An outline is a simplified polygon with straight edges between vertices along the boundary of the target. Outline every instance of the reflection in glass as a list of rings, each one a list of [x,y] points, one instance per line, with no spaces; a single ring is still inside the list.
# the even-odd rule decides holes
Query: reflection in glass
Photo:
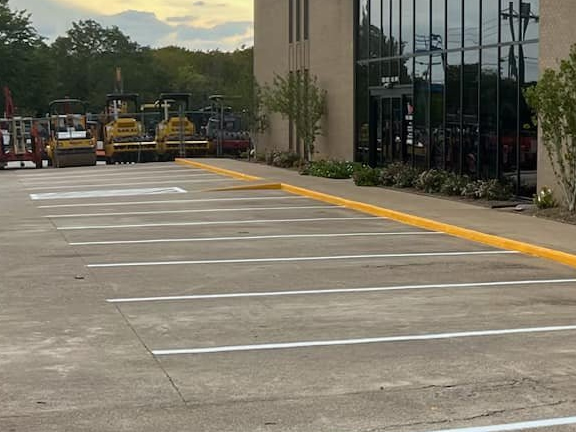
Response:
[[[432,0],[432,19],[431,42],[431,50],[434,51],[441,50],[445,49],[445,0]]]
[[[403,0],[401,9],[402,17],[402,27],[401,31],[402,47],[403,48],[402,53],[407,54],[413,53],[414,49],[413,21],[414,17],[413,4],[413,0]]]
[[[445,157],[446,161],[446,168],[460,173],[461,139],[461,74],[462,54],[459,52],[447,54],[447,62],[445,79],[446,81],[446,91],[445,95],[446,99],[446,153]]]
[[[482,51],[481,82],[481,98],[480,129],[481,133],[480,142],[480,168],[479,177],[484,178],[496,178],[498,175],[498,104],[498,48],[490,48]]]
[[[516,183],[517,178],[518,162],[517,152],[518,114],[517,106],[518,94],[517,65],[516,47],[511,47],[510,52],[506,49],[502,49],[500,68],[501,91],[500,92],[500,126],[501,160],[503,176]]]
[[[359,0],[359,20],[357,42],[357,53],[358,59],[364,59],[368,58],[369,49],[368,46],[369,35],[370,31],[369,18],[368,0]]]
[[[391,55],[392,49],[390,45],[390,36],[391,32],[390,25],[390,14],[391,0],[382,0],[382,30],[383,38],[382,57],[388,57]]]
[[[400,48],[399,43],[401,38],[400,19],[401,15],[400,14],[400,0],[392,0],[391,9],[389,15],[391,18],[391,26],[392,56],[400,55]]]
[[[522,0],[521,13],[523,31],[522,40],[531,40],[539,38],[539,31],[540,9],[540,0]]]
[[[357,120],[356,125],[357,129],[356,133],[357,139],[357,143],[356,156],[357,160],[367,164],[368,160],[369,130],[369,111],[368,113],[369,102],[368,67],[365,65],[357,65],[356,77],[357,81],[356,99],[355,103]]]
[[[430,96],[431,100],[430,107],[431,152],[431,163],[432,167],[440,168],[444,168],[445,164],[444,149],[444,101],[445,79],[445,55],[433,55],[431,62],[431,77]]]
[[[520,30],[518,17],[519,5],[519,0],[502,0],[501,23],[501,42],[511,42],[519,40],[519,30]]]
[[[370,0],[370,39],[369,43],[370,55],[371,58],[381,58],[382,21],[381,0]]]
[[[482,9],[482,44],[485,45],[496,44],[499,40],[499,28],[501,19],[500,17],[499,0],[483,0]]]
[[[462,109],[463,115],[462,142],[462,147],[464,156],[462,170],[465,173],[475,177],[478,174],[477,171],[479,143],[478,144],[479,133],[478,129],[479,125],[478,99],[479,83],[479,51],[466,51],[464,54],[463,85],[463,105]]]
[[[415,0],[415,52],[426,52],[430,51],[430,0]]]
[[[414,139],[412,152],[414,164],[421,167],[428,167],[428,152],[430,140],[429,137],[429,121],[430,81],[431,69],[430,60],[430,56],[420,56],[415,58],[414,96]]]
[[[464,46],[468,47],[473,46],[480,46],[480,34],[479,30],[480,22],[480,0],[464,0]]]
[[[460,48],[462,45],[462,4],[461,0],[447,0],[447,49]]]

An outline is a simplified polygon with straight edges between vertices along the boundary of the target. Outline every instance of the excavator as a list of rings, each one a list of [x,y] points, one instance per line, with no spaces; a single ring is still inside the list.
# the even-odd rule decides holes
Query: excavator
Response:
[[[139,107],[139,94],[109,94],[107,97],[107,104],[108,122],[104,127],[103,137],[104,141],[105,158],[107,164],[124,163],[151,162],[156,160],[156,142],[148,137],[144,128],[143,121],[138,120],[136,113]]]
[[[87,128],[86,111],[86,105],[83,101],[76,99],[61,99],[52,101],[49,106],[50,108],[50,133],[49,143],[47,147],[47,152],[49,160],[49,164],[57,168],[76,166],[88,166],[97,164],[97,147],[96,140],[91,131]]]
[[[21,167],[25,167],[25,162],[33,162],[38,169],[43,167],[44,140],[41,132],[39,122],[27,117],[16,116],[11,93],[9,87],[4,87],[5,110],[4,114],[5,118],[0,119],[0,169],[4,168],[11,162],[19,162]]]
[[[158,146],[159,158],[165,161],[172,160],[176,157],[185,157],[195,155],[207,155],[210,150],[210,142],[198,133],[196,126],[192,120],[188,117],[190,105],[190,94],[184,93],[162,93],[157,102],[157,107],[163,111],[163,120],[157,125],[156,132],[156,141]]]

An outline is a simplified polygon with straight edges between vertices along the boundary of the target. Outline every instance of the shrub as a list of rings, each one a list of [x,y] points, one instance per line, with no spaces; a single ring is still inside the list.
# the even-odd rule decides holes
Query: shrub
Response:
[[[265,160],[268,165],[284,168],[292,168],[300,165],[301,157],[297,153],[290,151],[270,151],[265,156]],[[257,158],[258,161],[258,155]]]
[[[445,195],[452,196],[462,196],[466,187],[470,182],[469,177],[465,176],[461,176],[457,174],[448,172],[446,176],[445,180],[440,189],[440,193]]]
[[[434,169],[430,169],[432,170],[425,171],[421,173],[415,183],[416,188],[423,191],[427,193],[436,193],[440,192],[449,174],[445,171]]]
[[[334,179],[347,179],[351,178],[355,170],[360,169],[361,165],[357,163],[338,161],[314,161],[309,163],[301,170],[301,174]]]
[[[381,184],[381,170],[376,168],[372,168],[367,166],[364,166],[356,170],[355,170],[352,176],[355,184],[358,186],[377,186]]]
[[[492,179],[490,180],[478,180],[468,183],[463,190],[462,195],[469,198],[491,200],[509,200],[512,196],[512,186],[508,183],[502,182],[496,179]]]
[[[538,194],[534,195],[534,203],[538,209],[547,209],[556,207],[557,203],[550,188],[545,186],[540,191]]]
[[[400,188],[406,188],[413,187],[415,182],[420,174],[419,170],[405,163],[393,163],[382,169],[381,178],[381,183],[385,186],[392,186]]]

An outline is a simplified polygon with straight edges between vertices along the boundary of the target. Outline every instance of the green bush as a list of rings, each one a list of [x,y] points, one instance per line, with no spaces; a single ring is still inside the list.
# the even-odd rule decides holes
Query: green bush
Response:
[[[461,176],[455,173],[448,172],[446,176],[445,180],[440,189],[440,193],[444,195],[451,196],[462,196],[466,187],[470,182],[469,177],[465,176]]]
[[[314,161],[310,162],[301,170],[301,174],[334,179],[347,179],[351,178],[354,172],[362,167],[361,164],[343,161],[328,161],[322,160],[320,161]]]
[[[265,162],[269,165],[277,167],[286,168],[291,168],[299,166],[301,162],[301,157],[297,153],[290,151],[270,151],[265,156]],[[258,161],[258,155],[257,158]]]
[[[381,182],[384,186],[392,186],[400,188],[408,188],[413,187],[421,171],[405,163],[393,163],[382,169]]]
[[[364,166],[356,170],[355,170],[352,176],[354,183],[358,186],[377,186],[381,184],[381,170],[376,168],[372,168],[367,166]]]
[[[435,169],[430,169],[432,170],[425,171],[421,173],[415,183],[416,188],[427,193],[439,193],[441,190],[448,177],[448,173],[446,171]]]
[[[500,181],[496,179],[492,179],[490,180],[478,180],[468,183],[462,191],[462,196],[475,199],[479,199],[503,201],[509,200],[513,194],[511,185]]]
[[[556,207],[557,203],[553,195],[553,191],[548,187],[544,186],[538,194],[534,195],[534,203],[538,209],[547,209]]]

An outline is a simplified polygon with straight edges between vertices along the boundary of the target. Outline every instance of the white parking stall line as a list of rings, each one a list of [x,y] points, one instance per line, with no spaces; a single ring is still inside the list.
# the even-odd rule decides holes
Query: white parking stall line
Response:
[[[511,254],[517,254],[520,252],[512,251],[475,251],[473,252],[438,252],[416,253],[378,254],[354,255],[319,256],[301,257],[258,258],[234,259],[200,260],[166,261],[136,262],[116,263],[88,264],[87,268],[114,268],[127,267],[160,266],[193,265],[224,264],[265,263],[307,262],[316,261],[355,260],[395,258],[420,257],[445,257],[468,256],[502,255]]]
[[[47,174],[41,174],[23,173],[18,175],[19,180],[26,181],[26,180],[37,181],[46,181],[62,179],[67,180],[91,178],[91,177],[100,179],[113,176],[125,176],[128,172],[133,173],[162,173],[187,172],[200,171],[205,172],[205,170],[190,168],[175,167],[173,168],[143,168],[137,169],[124,166],[121,168],[116,169],[110,168],[101,168],[94,171],[88,171],[84,173],[73,172],[67,175]]]
[[[576,424],[576,417],[564,417],[562,418],[552,418],[548,419],[505,424],[485,426],[451,429],[447,429],[428,431],[426,432],[495,432],[518,431],[533,429],[547,428],[557,426],[564,426]]]
[[[95,187],[105,187],[128,186],[155,185],[165,184],[196,183],[230,182],[236,180],[228,178],[224,178],[212,175],[215,178],[199,179],[192,179],[184,180],[174,179],[163,181],[138,182],[130,183],[115,183],[111,184],[103,183],[69,185],[67,186],[48,186],[27,188],[28,191],[39,190],[62,189],[69,189]]]
[[[567,326],[559,326],[494,330],[490,330],[444,333],[380,337],[370,338],[295,342],[243,345],[220,346],[183,349],[174,349],[152,350],[152,354],[159,356],[194,354],[222,353],[254,351],[307,348],[318,347],[341,346],[368,344],[403,342],[424,341],[478,337],[499,336],[536,333],[563,332],[576,331],[576,325],[571,325]]]
[[[140,224],[112,225],[77,226],[61,227],[57,227],[57,230],[93,230],[116,229],[139,228],[166,227],[191,226],[226,225],[236,225],[240,226],[248,224],[284,223],[316,222],[333,221],[378,220],[385,220],[387,218],[371,216],[365,217],[337,217],[315,218],[274,219],[248,220],[207,221],[191,222],[175,222]]]
[[[166,210],[154,211],[132,212],[104,213],[75,214],[55,215],[49,215],[43,216],[46,218],[56,219],[57,218],[76,218],[99,217],[124,216],[137,216],[150,215],[173,214],[200,213],[238,212],[257,211],[297,210],[314,209],[345,209],[341,206],[329,205],[311,205],[307,206],[295,206],[273,207],[250,207],[228,208],[195,209],[177,210]]]
[[[76,246],[113,245],[148,244],[169,243],[204,242],[235,241],[253,241],[266,240],[289,239],[326,238],[374,237],[391,236],[407,236],[444,235],[444,233],[439,232],[411,231],[406,232],[396,232],[344,233],[316,234],[269,235],[249,236],[213,237],[184,238],[174,239],[129,240],[81,242],[77,242],[69,243],[69,245]]]
[[[145,195],[173,194],[178,193],[186,193],[187,191],[179,187],[165,187],[161,188],[146,188],[130,189],[108,190],[75,191],[71,192],[52,192],[46,193],[30,194],[30,198],[33,200],[47,200],[70,199],[76,199],[108,197],[119,197]]]
[[[182,173],[184,175],[164,174],[158,175],[151,173],[147,176],[126,176],[120,179],[126,181],[139,180],[144,180],[185,179],[204,177],[213,176],[211,177],[216,177],[217,175],[213,173],[194,173],[190,174]],[[77,181],[78,179],[73,180],[74,184],[90,186],[94,181],[99,180],[98,184],[102,184],[101,181],[106,180],[105,176],[101,176],[97,178],[89,179],[83,178],[87,182]],[[41,181],[25,182],[25,186],[29,189],[38,186],[45,186],[47,182],[45,179]],[[69,184],[72,180],[59,180],[55,181],[51,180],[48,182],[52,186]],[[110,179],[117,182],[119,179]],[[88,182],[93,182],[91,183],[85,184]]]
[[[115,202],[93,203],[80,203],[70,204],[50,205],[38,206],[39,209],[64,208],[87,207],[100,207],[123,206],[152,205],[161,204],[161,205],[174,204],[202,203],[219,202],[251,201],[284,200],[310,200],[307,197],[291,195],[287,196],[281,195],[276,196],[258,197],[217,198],[197,199],[185,200],[171,200],[149,201],[133,201]]]
[[[296,296],[318,295],[351,294],[401,291],[408,290],[463,289],[520,286],[549,285],[556,284],[569,284],[576,283],[576,279],[558,279],[556,280],[535,280],[467,283],[447,284],[410,285],[383,287],[351,288],[306,290],[259,292],[230,293],[222,294],[208,294],[152,297],[118,298],[106,300],[110,303],[133,303],[183,301],[219,299],[250,298]]]

